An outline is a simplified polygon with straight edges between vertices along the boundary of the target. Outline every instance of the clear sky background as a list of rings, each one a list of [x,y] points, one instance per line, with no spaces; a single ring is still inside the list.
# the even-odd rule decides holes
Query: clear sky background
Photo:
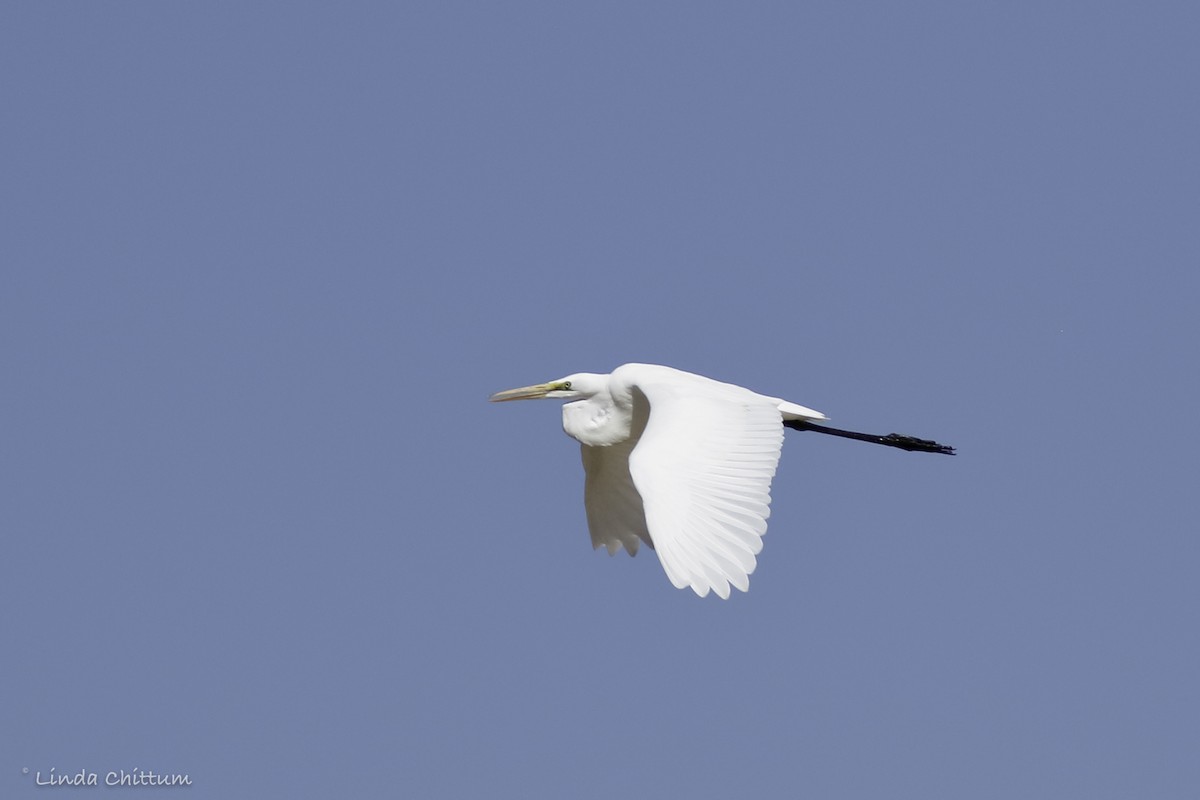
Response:
[[[0,796],[43,797],[34,775],[142,769],[191,775],[190,798],[437,797],[1195,798],[1200,782],[1200,528],[1197,524],[1200,258],[1200,7],[1193,3],[10,3],[0,6],[0,548]],[[671,364],[815,407],[845,428],[933,437],[960,448],[955,459],[790,432],[775,483],[772,522],[750,592],[723,602],[672,588],[652,553],[611,558],[589,548],[577,445],[563,436],[556,402],[490,406],[489,392],[633,361]],[[106,796],[171,796],[172,789],[100,790]]]

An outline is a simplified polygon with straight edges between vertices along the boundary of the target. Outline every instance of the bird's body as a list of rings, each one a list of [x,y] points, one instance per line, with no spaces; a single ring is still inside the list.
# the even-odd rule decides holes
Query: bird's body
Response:
[[[613,554],[622,547],[635,555],[641,540],[655,549],[666,572],[676,587],[690,586],[703,597],[709,590],[728,598],[730,584],[746,591],[769,515],[770,487],[783,442],[783,407],[793,417],[817,420],[826,418],[821,413],[733,385],[662,366],[627,363],[609,375],[579,374],[568,377],[572,389],[588,395],[563,406],[563,431],[581,443],[585,477],[585,505],[593,546]]]
[[[771,484],[780,456],[785,426],[846,434],[814,424],[827,418],[818,411],[744,388],[663,366],[627,363],[609,374],[579,373],[548,383],[497,393],[493,401],[547,397],[571,400],[563,406],[563,430],[581,444],[585,478],[585,506],[593,547],[605,547],[611,555],[623,547],[633,555],[642,541],[654,548],[669,579],[678,588],[690,587],[702,597],[711,592],[727,599],[731,585],[746,592],[768,523]],[[875,437],[880,443],[912,449],[933,448],[901,444]],[[907,442],[927,442],[909,437],[899,437]],[[944,452],[953,450],[928,442]]]

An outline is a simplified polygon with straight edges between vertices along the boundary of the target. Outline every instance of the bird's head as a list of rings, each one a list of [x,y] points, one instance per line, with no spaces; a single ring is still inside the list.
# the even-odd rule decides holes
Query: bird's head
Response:
[[[608,376],[589,373],[576,373],[554,381],[497,392],[488,399],[493,402],[497,402],[526,399],[553,399],[576,400],[593,397],[606,389]]]

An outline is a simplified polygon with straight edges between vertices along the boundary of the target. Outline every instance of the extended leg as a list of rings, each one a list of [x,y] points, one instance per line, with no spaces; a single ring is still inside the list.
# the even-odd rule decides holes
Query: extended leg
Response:
[[[902,449],[909,451],[926,452],[955,455],[955,448],[934,441],[896,433],[877,435],[843,430],[817,424],[803,420],[789,419],[783,421],[784,426],[799,431],[811,431],[846,438],[869,442]]]

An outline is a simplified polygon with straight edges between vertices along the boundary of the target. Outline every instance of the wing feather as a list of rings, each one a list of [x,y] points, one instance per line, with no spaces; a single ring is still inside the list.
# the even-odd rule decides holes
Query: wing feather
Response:
[[[631,555],[636,555],[641,540],[653,546],[647,528],[641,497],[631,478],[629,468],[629,455],[637,440],[629,440],[609,446],[580,445],[585,473],[585,507],[593,549],[605,547],[612,556],[623,546]]]
[[[667,576],[677,588],[690,587],[702,597],[711,591],[726,599],[732,587],[747,591],[769,518],[770,484],[778,464],[783,438],[782,416],[778,401],[735,386],[660,368],[644,369],[628,376],[636,389],[634,401],[649,404],[647,425],[628,457],[628,471],[642,503],[647,530]]]

